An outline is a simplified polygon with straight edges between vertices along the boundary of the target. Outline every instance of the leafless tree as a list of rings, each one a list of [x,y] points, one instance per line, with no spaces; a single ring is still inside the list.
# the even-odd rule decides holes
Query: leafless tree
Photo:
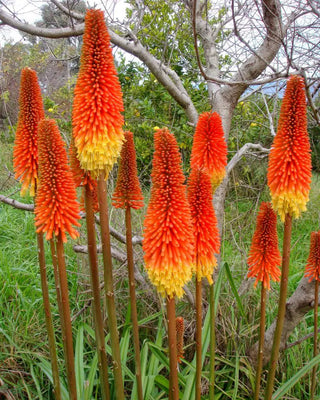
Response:
[[[197,68],[208,88],[208,100],[213,111],[217,111],[222,118],[226,139],[228,139],[232,117],[236,106],[240,99],[258,91],[269,90],[274,82],[285,79],[292,73],[302,74],[306,79],[308,99],[314,120],[319,124],[319,110],[316,106],[314,100],[318,95],[319,83],[319,61],[320,51],[319,40],[320,10],[317,0],[243,0],[221,1],[210,3],[205,0],[186,0],[177,2],[173,0],[168,3],[172,8],[171,12],[179,22],[179,15],[188,15],[189,23],[183,25],[184,33],[194,44],[194,48],[188,55],[181,51],[181,60],[186,71]],[[110,13],[106,13],[112,44],[134,56],[146,65],[159,82],[182,108],[185,112],[191,125],[195,126],[198,118],[198,112],[183,82],[174,69],[170,59],[163,59],[160,54],[168,45],[168,41],[163,41],[157,55],[149,49],[142,25],[143,16],[150,11],[150,2],[136,0],[131,2],[132,12],[122,21],[114,19]],[[48,0],[69,17],[69,26],[50,29],[31,25],[17,16],[1,0],[0,17],[2,23],[29,34],[49,38],[60,38],[81,35],[84,29],[84,16],[65,6],[58,0]],[[260,153],[269,151],[258,144],[246,143],[244,147],[239,149],[229,163],[227,176],[215,194],[215,205],[220,226],[223,218],[223,213],[229,173],[244,154],[256,151]],[[170,34],[174,39],[180,25]],[[299,308],[299,300],[296,295],[295,306]],[[270,342],[266,346],[266,352],[270,353]],[[228,58],[228,63],[221,63],[222,58]],[[170,46],[179,45],[172,40]],[[283,335],[287,337],[288,332],[285,328]],[[272,127],[272,118],[268,115]],[[298,323],[298,317],[293,324]]]

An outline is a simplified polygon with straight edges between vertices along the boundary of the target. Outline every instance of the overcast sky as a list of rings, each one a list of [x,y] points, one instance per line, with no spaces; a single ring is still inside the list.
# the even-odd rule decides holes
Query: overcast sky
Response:
[[[46,1],[40,0],[0,0],[0,6],[4,4],[17,15],[18,15],[20,19],[25,21],[31,24],[37,20],[41,18],[40,8],[42,4],[46,3]],[[112,15],[121,20],[124,15],[125,9],[125,0],[85,0],[88,6],[96,5],[96,8],[100,8],[107,11]],[[0,30],[0,45],[1,45],[10,38],[14,41],[21,40],[21,35],[15,30],[9,27],[2,27]]]

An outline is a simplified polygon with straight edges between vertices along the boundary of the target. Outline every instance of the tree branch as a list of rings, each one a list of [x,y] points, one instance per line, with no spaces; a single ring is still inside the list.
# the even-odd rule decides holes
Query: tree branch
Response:
[[[265,148],[261,145],[259,144],[247,143],[239,149],[232,158],[229,162],[226,168],[227,174],[230,174],[233,168],[234,168],[244,155],[249,153],[249,150],[257,150],[261,152],[262,153],[269,153],[270,149]]]
[[[191,99],[177,74],[164,65],[150,53],[147,50],[135,36],[131,32],[125,39],[109,28],[110,39],[112,43],[141,60],[149,69],[157,79],[179,105],[184,109],[189,120],[194,126],[197,122],[198,118],[198,113]],[[53,29],[38,27],[25,23],[19,21],[12,17],[2,8],[0,11],[0,20],[4,23],[23,32],[33,35],[50,38],[59,38],[82,35],[84,31],[84,23],[76,25],[73,27]]]
[[[16,200],[9,198],[8,197],[1,194],[0,195],[0,201],[15,208],[27,211],[29,211],[33,212],[34,210],[34,206],[35,205],[31,204],[22,203]]]

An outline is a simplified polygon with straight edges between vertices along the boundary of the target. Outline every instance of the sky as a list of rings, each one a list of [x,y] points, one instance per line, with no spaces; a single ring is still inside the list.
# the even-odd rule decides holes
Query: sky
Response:
[[[17,15],[18,15],[20,19],[25,21],[31,24],[40,19],[41,15],[40,9],[41,5],[47,3],[42,0],[0,0],[0,8],[4,4]],[[125,8],[125,0],[85,0],[89,7],[90,6],[95,5],[100,8],[104,10],[106,9],[110,14],[115,16],[120,19],[124,16]],[[15,42],[23,39],[19,33],[19,32],[9,27],[2,27],[0,30],[0,46],[9,39]]]

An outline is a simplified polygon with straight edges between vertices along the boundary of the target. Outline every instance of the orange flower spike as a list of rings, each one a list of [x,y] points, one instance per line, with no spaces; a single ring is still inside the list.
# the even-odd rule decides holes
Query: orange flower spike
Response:
[[[188,198],[190,206],[195,242],[195,256],[197,260],[196,267],[196,275],[199,282],[204,277],[206,277],[209,283],[213,284],[212,276],[215,265],[216,266],[217,262],[215,254],[219,252],[220,246],[220,241],[219,234],[215,212],[213,206],[213,199],[211,182],[207,171],[201,168],[192,168],[188,183]]]
[[[26,195],[29,189],[31,197],[35,195],[35,190],[38,177],[38,162],[37,135],[38,123],[44,116],[44,110],[42,101],[41,92],[36,72],[29,68],[24,68],[21,73],[21,77],[19,103],[20,107],[15,141],[13,155],[13,162],[16,179],[20,179],[22,183],[21,194],[22,196]]]
[[[311,179],[311,164],[310,145],[307,130],[306,101],[303,78],[296,76],[291,76],[288,81],[281,107],[278,128],[269,156],[268,176],[268,183],[270,190],[274,209],[277,210],[283,222],[287,213],[291,216],[298,218],[302,211],[306,211],[306,204],[309,199],[309,195]]]
[[[74,240],[80,234],[71,225],[80,226],[78,220],[80,219],[79,210],[79,205],[76,199],[76,192],[72,174],[68,165],[67,154],[64,143],[61,137],[57,126],[54,120],[50,119],[44,119],[39,122],[38,138],[39,160],[39,169],[40,183],[37,191],[35,211],[35,224],[38,232],[46,233],[46,239],[49,240],[55,235],[60,235],[65,243],[67,231]]]
[[[186,196],[186,191],[184,183],[185,179],[181,167],[181,158],[175,137],[166,129],[156,131],[154,137],[155,148],[153,160],[151,196],[144,224],[144,232],[143,249],[145,253],[144,259],[150,280],[162,295],[172,297],[176,295],[180,298],[183,294],[183,286],[191,279],[193,266],[193,240],[190,210]]]
[[[270,278],[275,281],[280,281],[281,270],[277,267],[281,264],[281,255],[278,247],[277,224],[277,217],[275,212],[272,208],[271,203],[266,202],[262,202],[260,208],[257,218],[256,229],[254,233],[248,259],[247,260],[249,267],[248,277],[252,277],[256,278],[255,287],[259,281],[262,281],[265,288],[270,289]]]
[[[123,106],[121,89],[114,63],[110,43],[110,39],[104,19],[104,13],[100,10],[88,10],[85,19],[85,29],[83,40],[80,69],[78,79],[75,87],[72,119],[73,123],[73,134],[79,160],[82,168],[91,173],[93,178],[99,176],[101,172],[105,171],[107,177],[115,162],[120,152],[123,140],[123,118],[121,114]]]
[[[224,135],[221,118],[219,114],[215,112],[205,112],[199,116],[199,118],[194,136],[191,157],[191,169],[195,168],[195,167],[207,169],[211,179],[213,191],[215,191],[222,181],[225,175],[226,171],[225,169],[227,164],[227,146]]]
[[[309,256],[307,262],[305,273],[305,277],[310,277],[309,282],[310,282],[314,279],[320,281],[320,231],[311,233],[310,250]]]
[[[91,177],[90,173],[85,171],[81,168],[80,163],[78,159],[76,153],[77,153],[73,139],[71,142],[69,149],[69,156],[70,166],[74,182],[76,187],[83,186],[88,184],[91,191],[91,195],[93,200],[93,212],[99,212],[99,207],[97,189],[97,182]],[[84,206],[84,196],[82,195],[80,199],[81,211],[84,211],[85,207]]]
[[[184,357],[184,348],[183,350],[184,344],[184,321],[183,317],[178,316],[177,318],[176,316],[176,325],[177,345],[177,362],[180,363]]]
[[[136,158],[136,154],[134,144],[133,133],[128,131],[124,133],[125,140],[121,150],[119,169],[117,182],[114,194],[113,193],[112,203],[115,208],[125,208],[128,206],[135,209],[143,208],[143,197],[138,177]]]

